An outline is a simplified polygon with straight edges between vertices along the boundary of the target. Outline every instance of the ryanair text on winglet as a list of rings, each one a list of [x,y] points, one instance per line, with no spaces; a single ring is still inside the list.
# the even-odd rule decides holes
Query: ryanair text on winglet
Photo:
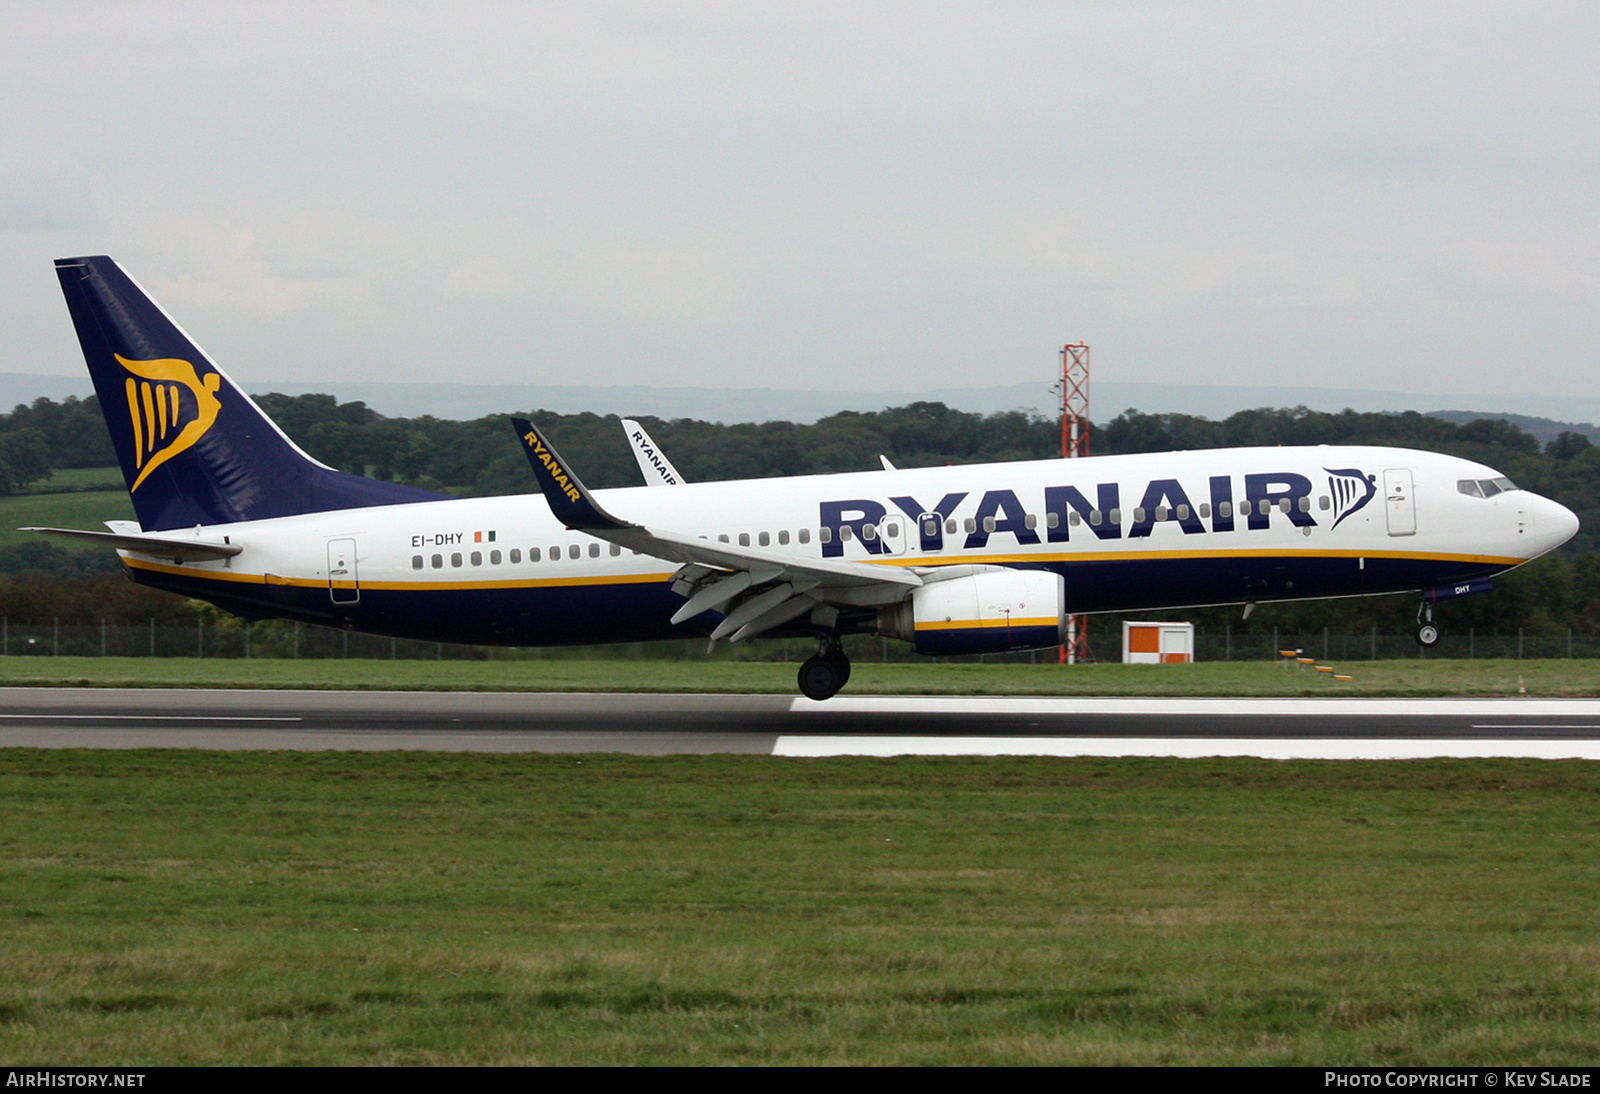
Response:
[[[554,483],[574,502],[582,501],[581,493],[572,484],[568,475],[538,438],[535,432],[531,430],[523,435],[524,440],[539,460],[552,473]]]

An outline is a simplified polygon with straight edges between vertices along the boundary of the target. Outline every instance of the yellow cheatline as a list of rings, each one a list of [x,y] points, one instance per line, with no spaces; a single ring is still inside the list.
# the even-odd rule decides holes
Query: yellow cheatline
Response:
[[[664,583],[672,579],[672,572],[641,574],[560,578],[535,578],[480,581],[399,581],[364,580],[333,584],[337,588],[403,592],[533,588]],[[235,571],[203,570],[193,566],[183,566],[126,558],[124,563],[133,568],[185,576],[199,580],[323,589],[331,584],[325,579],[288,578],[279,575],[242,573]]]
[[[912,556],[889,559],[865,558],[860,561],[880,565],[917,566],[988,564],[1032,564],[1056,562],[1103,561],[1143,561],[1157,559],[1310,558],[1354,558],[1465,562],[1514,566],[1527,562],[1526,558],[1430,552],[1313,549],[1305,550],[1261,548],[1218,548],[1207,550],[1170,550],[1152,551],[1133,549],[1114,552],[1057,552],[1030,554],[965,554],[944,558]]]
[[[995,629],[997,628],[1030,626],[1037,627],[1046,626],[1055,627],[1059,621],[1053,617],[1031,617],[992,621],[972,620],[937,621],[918,622],[915,626],[916,630]]]

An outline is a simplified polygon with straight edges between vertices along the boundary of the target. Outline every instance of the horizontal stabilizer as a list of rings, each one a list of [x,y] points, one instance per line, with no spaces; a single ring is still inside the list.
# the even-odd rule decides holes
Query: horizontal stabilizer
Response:
[[[229,543],[220,543],[155,536],[44,527],[25,527],[18,530],[69,538],[172,560],[176,563],[217,560],[236,556],[242,552],[242,546]]]

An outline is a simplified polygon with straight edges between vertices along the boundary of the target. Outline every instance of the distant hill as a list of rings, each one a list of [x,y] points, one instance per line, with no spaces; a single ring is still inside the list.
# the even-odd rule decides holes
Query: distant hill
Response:
[[[1588,422],[1576,423],[1512,413],[1490,413],[1453,410],[1431,411],[1430,416],[1461,424],[1475,420],[1488,419],[1502,420],[1514,425],[1537,439],[1542,447],[1553,441],[1563,432],[1579,433],[1588,436],[1591,441],[1600,441],[1600,427]]]
[[[361,401],[385,416],[470,420],[492,414],[542,409],[564,414],[587,412],[733,422],[784,420],[807,423],[843,410],[871,411],[923,401],[940,402],[962,411],[986,413],[1022,409],[1053,417],[1060,409],[1046,377],[1035,383],[980,387],[853,392],[744,388],[687,388],[456,384],[244,381],[250,393],[330,394],[342,402]],[[1437,410],[1450,396],[1358,389],[1147,384],[1097,380],[1091,393],[1091,418],[1104,423],[1129,407],[1148,413],[1181,413],[1219,420],[1245,408],[1302,406],[1321,411],[1396,412],[1415,410],[1458,422],[1491,417],[1514,422],[1546,443],[1564,430],[1584,433],[1599,441],[1600,398],[1518,395],[1484,396],[1485,410]],[[0,410],[44,396],[59,401],[71,394],[83,398],[93,390],[87,378],[0,372]]]

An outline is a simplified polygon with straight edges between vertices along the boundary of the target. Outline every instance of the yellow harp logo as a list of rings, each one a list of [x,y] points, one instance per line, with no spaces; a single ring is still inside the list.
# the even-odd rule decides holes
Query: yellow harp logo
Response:
[[[130,490],[136,490],[156,467],[193,446],[214,424],[221,407],[215,393],[220,385],[220,376],[214,371],[201,378],[191,363],[182,359],[129,360],[117,354],[116,359],[131,376],[126,379],[125,388],[133,432],[136,468],[140,471]]]

